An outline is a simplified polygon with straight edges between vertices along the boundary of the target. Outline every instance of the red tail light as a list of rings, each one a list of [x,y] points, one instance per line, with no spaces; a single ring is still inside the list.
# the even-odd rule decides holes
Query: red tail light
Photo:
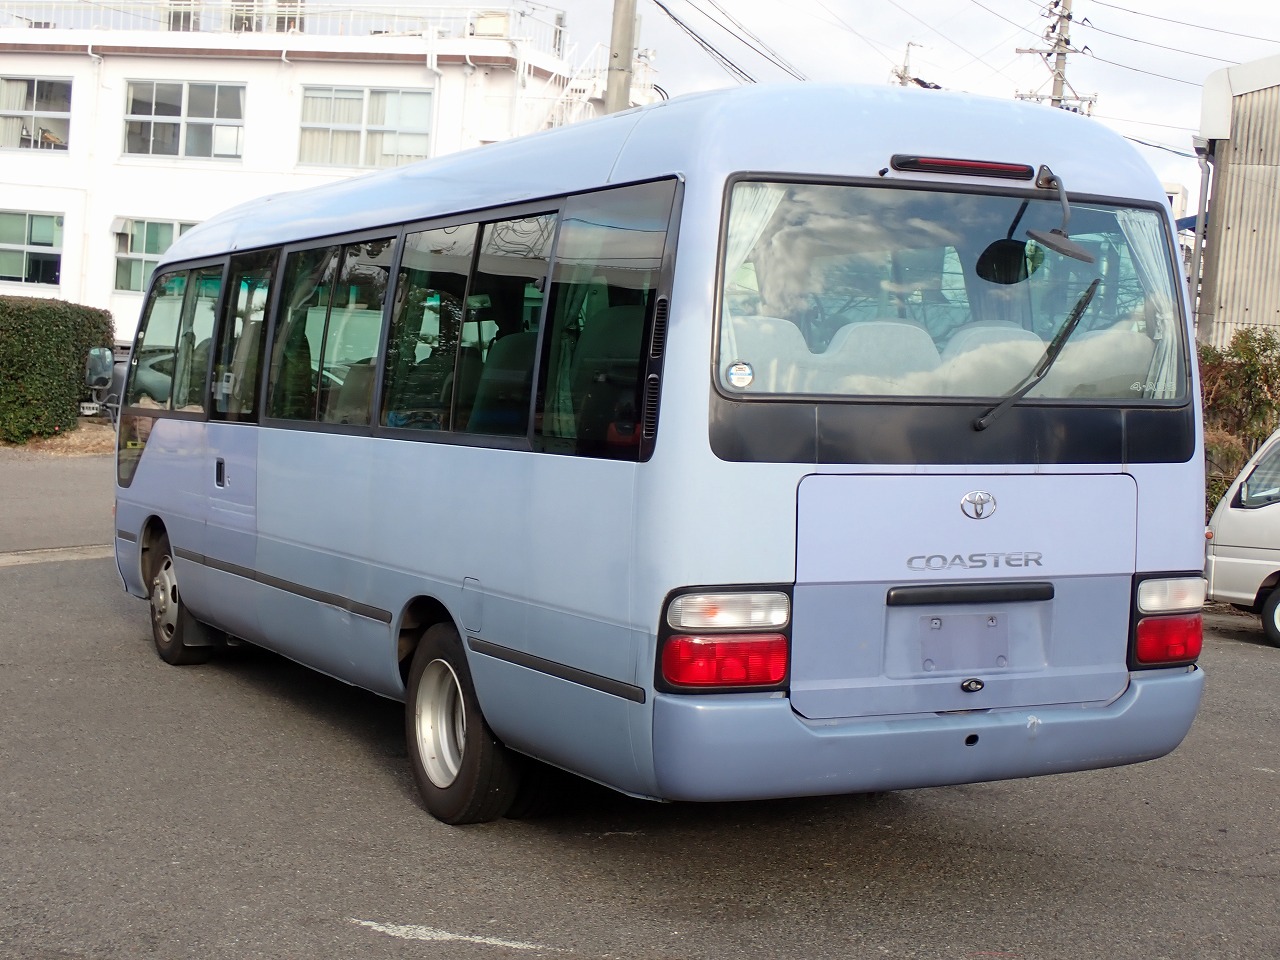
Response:
[[[1199,613],[1190,615],[1153,617],[1140,620],[1136,625],[1135,656],[1138,663],[1148,666],[1191,662],[1198,658],[1202,650],[1203,634],[1202,617]]]
[[[788,646],[785,636],[778,634],[718,634],[707,636],[676,635],[669,638],[662,651],[662,676],[669,684],[685,686],[712,687],[770,686],[778,684],[787,676]]]

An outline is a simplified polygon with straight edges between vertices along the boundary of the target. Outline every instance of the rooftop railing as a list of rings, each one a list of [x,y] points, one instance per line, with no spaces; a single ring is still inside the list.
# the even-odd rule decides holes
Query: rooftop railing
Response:
[[[213,33],[286,33],[321,36],[422,35],[434,39],[504,39],[528,41],[536,51],[561,58],[565,56],[564,14],[538,4],[536,11],[522,7],[366,6],[308,3],[298,0],[127,0],[123,2],[93,2],[89,0],[36,0],[32,2],[0,2],[0,28],[126,30]]]

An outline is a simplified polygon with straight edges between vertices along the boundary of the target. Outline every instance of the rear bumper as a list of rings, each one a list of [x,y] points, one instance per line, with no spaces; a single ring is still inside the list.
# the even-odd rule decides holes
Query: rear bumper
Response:
[[[722,801],[853,793],[1000,780],[1121,765],[1157,758],[1174,750],[1189,731],[1202,695],[1205,674],[1199,668],[1135,673],[1125,693],[1109,705],[1093,708],[1071,706],[881,719],[809,721],[796,715],[783,695],[678,696],[658,693],[654,703],[654,756],[658,796],[670,800]]]

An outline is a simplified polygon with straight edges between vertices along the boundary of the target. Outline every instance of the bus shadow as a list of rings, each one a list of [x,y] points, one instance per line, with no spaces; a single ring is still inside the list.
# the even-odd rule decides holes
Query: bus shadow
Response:
[[[662,803],[630,797],[577,777],[559,773],[551,778],[550,797],[535,817],[453,829],[506,838],[556,851],[557,861],[607,876],[619,897],[634,889],[669,917],[707,918],[763,897],[762,878],[771,886],[783,881],[825,896],[865,897],[869,891],[912,891],[921,896],[951,897],[981,877],[983,897],[1003,887],[1004,880],[972,865],[986,863],[995,850],[1024,878],[1047,859],[1062,865],[1080,861],[1070,839],[1038,838],[1036,848],[1017,849],[1017,839],[999,834],[995,806],[1017,801],[1001,793],[1003,785],[977,785],[875,794],[717,803]],[[226,650],[210,664],[229,679],[299,715],[304,724],[355,744],[360,777],[403,799],[407,823],[420,816],[424,836],[440,826],[429,821],[406,762],[401,705],[311,671],[267,650],[247,645]],[[948,808],[987,810],[962,833],[947,817]],[[1011,896],[1026,890],[1010,887]]]

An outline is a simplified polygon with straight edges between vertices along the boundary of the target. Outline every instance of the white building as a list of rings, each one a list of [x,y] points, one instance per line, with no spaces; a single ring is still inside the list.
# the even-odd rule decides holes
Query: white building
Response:
[[[129,0],[107,4],[78,0],[24,3],[0,0],[0,295],[51,297],[107,308],[115,318],[117,340],[131,340],[150,269],[178,232],[225,208],[262,195],[310,186],[367,171],[468,148],[584,118],[599,112],[607,52],[599,47],[580,58],[568,44],[562,14],[513,8],[333,7],[293,0]],[[647,75],[638,71],[632,100],[645,103],[655,95]]]

